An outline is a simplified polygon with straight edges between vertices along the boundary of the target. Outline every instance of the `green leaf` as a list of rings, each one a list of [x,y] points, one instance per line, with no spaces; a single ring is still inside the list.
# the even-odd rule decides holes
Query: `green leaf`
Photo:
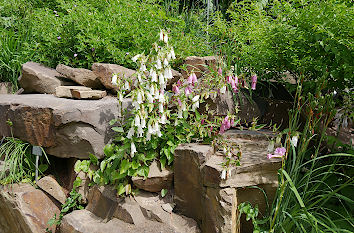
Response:
[[[46,164],[40,164],[38,168],[41,173],[43,173],[48,169],[48,165]]]
[[[75,181],[73,183],[73,189],[74,189],[78,188],[81,184],[82,183],[82,179],[80,177],[76,177]]]
[[[98,158],[94,155],[91,153],[89,153],[89,157],[91,162],[95,165],[98,165]]]
[[[111,174],[111,177],[112,181],[119,180],[125,177],[126,177],[126,176],[125,172],[124,174],[122,174],[117,171],[113,171]]]
[[[161,197],[165,197],[168,191],[167,189],[162,189],[161,192]]]
[[[174,143],[171,141],[167,141],[167,144],[172,147],[174,146]]]
[[[117,188],[117,192],[119,196],[123,194],[124,192],[125,194],[125,185],[122,183],[120,183]]]
[[[124,133],[124,129],[121,127],[112,127],[112,130],[119,133]]]
[[[78,173],[81,171],[81,161],[79,160],[77,160],[74,166],[74,170],[77,174]]]
[[[148,177],[149,173],[149,167],[148,166],[144,166],[144,176],[145,178]]]
[[[103,160],[104,161],[101,161],[100,165],[100,169],[103,173],[105,169],[107,164],[107,160]]]
[[[120,174],[122,174],[126,172],[128,172],[126,171],[130,168],[131,164],[128,160],[123,160],[120,165]]]
[[[114,153],[114,146],[113,148],[112,144],[107,144],[104,148],[104,153],[107,157],[111,157]]]
[[[109,123],[110,126],[111,124],[111,126],[117,122],[117,120],[116,119],[112,119]]]
[[[161,157],[160,160],[161,168],[162,170],[165,169],[166,165],[166,157]]]

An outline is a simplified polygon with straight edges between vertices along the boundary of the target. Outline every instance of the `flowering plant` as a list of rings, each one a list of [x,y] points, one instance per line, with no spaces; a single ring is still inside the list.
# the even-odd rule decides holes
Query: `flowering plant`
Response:
[[[117,134],[113,143],[106,146],[104,150],[106,156],[100,163],[99,169],[90,173],[94,182],[98,184],[113,184],[117,189],[119,195],[132,193],[132,188],[129,177],[140,176],[147,177],[149,173],[149,166],[153,160],[158,159],[162,169],[172,164],[174,157],[174,150],[179,144],[193,141],[198,142],[211,143],[225,131],[234,125],[237,120],[235,116],[229,114],[225,117],[215,116],[206,104],[206,113],[198,112],[200,104],[210,97],[216,97],[217,93],[226,93],[228,80],[235,80],[235,77],[230,75],[225,80],[220,67],[217,73],[210,73],[199,79],[192,69],[187,78],[182,78],[172,85],[172,90],[168,92],[166,87],[171,84],[173,75],[170,63],[175,57],[174,48],[168,44],[168,34],[164,31],[160,31],[160,42],[153,44],[153,48],[148,55],[140,54],[134,56],[132,60],[139,66],[134,79],[120,78],[116,74],[112,78],[112,83],[118,86],[117,96],[121,105],[125,97],[132,100],[132,108],[126,118],[120,122],[121,127],[113,127]],[[229,159],[225,162],[224,166],[237,165],[235,158],[242,153],[233,154],[226,144],[220,144]],[[238,84],[232,82],[231,86],[236,88]],[[253,77],[251,82],[256,82]],[[116,120],[111,121],[113,125]]]

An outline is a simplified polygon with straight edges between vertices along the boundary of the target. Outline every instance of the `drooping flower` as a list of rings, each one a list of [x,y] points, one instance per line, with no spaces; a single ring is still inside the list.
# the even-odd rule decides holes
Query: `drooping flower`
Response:
[[[141,120],[141,128],[146,128],[146,121],[145,117],[142,117]]]
[[[153,82],[157,82],[157,73],[156,72],[152,67],[150,71],[151,81]]]
[[[159,76],[159,83],[160,85],[164,85],[165,83],[165,79],[162,73],[160,73]]]
[[[141,57],[141,54],[138,54],[132,58],[133,63],[134,62],[137,62],[138,58]]]
[[[172,90],[176,95],[179,95],[180,93],[179,87],[177,85],[173,85]]]
[[[137,136],[139,137],[143,137],[143,134],[144,132],[141,126],[138,126],[137,131]]]
[[[286,149],[283,147],[279,147],[275,149],[274,154],[267,154],[267,158],[269,159],[274,158],[280,158],[284,156],[285,156],[286,152]]]
[[[140,116],[137,114],[136,113],[135,120],[135,126],[140,126],[141,122],[140,124]]]
[[[297,147],[298,140],[298,136],[293,136],[291,139],[291,144],[295,147]]]
[[[169,64],[167,59],[165,58],[163,63],[165,67],[169,65],[167,64]]]
[[[162,30],[160,32],[160,41],[163,41],[164,39],[164,34]]]
[[[125,90],[130,90],[130,85],[128,81],[126,81],[124,86]]]
[[[201,96],[198,95],[194,97],[193,96],[192,103],[193,103],[192,106],[192,110],[195,111],[195,109],[199,108],[199,97]]]
[[[160,119],[160,123],[162,124],[166,124],[166,115],[164,114],[163,113]]]
[[[162,67],[161,60],[159,59],[157,59],[155,67],[158,69],[162,69]]]
[[[195,73],[193,71],[188,78],[187,81],[188,83],[194,85],[197,81],[197,77]]]
[[[179,79],[177,82],[177,86],[179,87],[183,84],[182,83]]]
[[[131,157],[134,157],[134,154],[137,152],[136,149],[134,142],[132,140],[131,145]]]
[[[131,139],[135,132],[134,127],[131,127],[128,132],[127,137],[129,139]]]
[[[113,75],[112,80],[112,84],[115,85],[119,85],[117,83],[117,79],[118,79],[117,75]]]
[[[167,44],[168,42],[168,35],[166,34],[164,34],[164,38],[163,38],[165,43]]]
[[[221,66],[218,70],[218,74],[221,75],[222,75],[222,70]]]
[[[254,90],[256,89],[257,77],[257,75],[252,75],[251,80],[252,81],[251,85],[251,89]]]
[[[77,57],[79,55],[75,53],[74,56],[75,57]]]
[[[222,173],[221,174],[221,179],[225,180],[226,179],[226,175],[227,173],[226,169],[223,169]]]
[[[160,101],[159,106],[159,112],[162,113],[163,113],[164,109],[163,111],[163,105]]]
[[[191,94],[192,92],[193,91],[191,86],[187,86],[185,89],[185,95],[187,96]]]
[[[181,108],[179,109],[178,110],[178,118],[183,118],[183,112]]]
[[[225,94],[226,92],[226,86],[222,86],[224,87],[220,88],[220,92],[221,94]]]
[[[219,134],[222,134],[227,130],[231,128],[231,121],[227,115],[222,122],[219,132]]]
[[[149,103],[153,103],[153,99],[152,95],[148,92],[144,93],[146,94],[146,97]]]
[[[170,51],[172,59],[176,59],[174,50],[175,49],[171,48],[171,53]]]

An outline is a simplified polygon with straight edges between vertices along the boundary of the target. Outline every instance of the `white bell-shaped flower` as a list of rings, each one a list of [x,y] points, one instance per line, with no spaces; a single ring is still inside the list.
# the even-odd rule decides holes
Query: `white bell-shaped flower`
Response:
[[[112,80],[113,81],[111,81],[113,85],[119,85],[117,83],[117,79],[118,79],[117,75],[113,75]]]
[[[153,99],[152,95],[148,92],[146,92],[146,97],[149,103],[153,103]]]
[[[138,91],[137,94],[137,103],[139,104],[143,103],[143,101],[141,91]]]
[[[171,48],[171,51],[170,51],[172,59],[176,59],[174,50],[175,49]]]
[[[153,69],[150,70],[151,82],[157,82],[157,74],[155,70]]]
[[[145,117],[141,117],[141,128],[146,128],[146,121]]]
[[[132,58],[133,63],[134,62],[136,62],[137,61],[140,56],[141,58],[141,54],[139,54],[135,56]]]
[[[160,32],[160,41],[163,41],[164,39],[164,34],[162,30]]]
[[[221,94],[225,94],[226,92],[226,86],[222,86],[224,87],[220,88],[220,92]]]
[[[135,116],[135,126],[137,126],[137,127],[141,125],[140,121],[140,117],[137,113]]]
[[[183,118],[183,113],[182,109],[178,109],[178,118]]]
[[[169,64],[167,59],[165,57],[164,61],[164,65],[166,68]]]
[[[160,59],[157,59],[155,67],[158,69],[162,69],[162,64]]]
[[[164,75],[166,79],[172,79],[173,78],[172,71],[170,68],[166,68],[164,71]]]
[[[136,152],[136,147],[134,143],[135,142],[131,142],[131,157],[134,157],[134,155],[137,151]]]
[[[160,101],[159,106],[159,112],[162,113],[163,113],[164,110],[163,105]]]
[[[165,97],[163,93],[160,93],[159,96],[158,100],[160,103],[164,103],[165,101]]]
[[[162,124],[166,124],[166,115],[164,114],[162,114],[162,117],[160,119],[160,123]]]
[[[165,33],[163,39],[166,44],[168,43],[168,35],[166,34]]]
[[[131,127],[128,132],[127,137],[129,139],[131,139],[135,132],[134,127]]]
[[[149,134],[153,134],[154,133],[153,128],[151,124],[148,124],[148,132]]]
[[[159,73],[159,83],[160,85],[164,85],[165,83],[165,79],[162,73]]]
[[[144,132],[141,126],[138,126],[137,131],[138,138],[139,137],[143,137],[143,134]]]
[[[145,72],[143,71],[147,71],[146,65],[145,64],[141,64],[140,69],[140,71]]]
[[[147,133],[146,136],[146,140],[149,141],[151,140],[151,133]]]
[[[126,90],[130,90],[130,85],[128,81],[125,81],[124,89]]]

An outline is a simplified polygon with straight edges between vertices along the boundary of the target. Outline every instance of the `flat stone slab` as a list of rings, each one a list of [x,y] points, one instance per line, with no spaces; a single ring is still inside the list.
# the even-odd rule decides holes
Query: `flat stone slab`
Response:
[[[60,87],[56,87],[55,92],[55,96],[60,97],[69,98],[73,98],[72,93],[73,90],[87,90],[91,91],[92,89],[88,87],[82,86],[58,86]]]
[[[0,95],[0,136],[11,136],[11,131],[6,121],[9,120],[13,123],[12,130],[15,137],[28,142],[32,144],[44,147],[48,154],[64,158],[73,157],[83,159],[88,158],[90,152],[100,158],[104,157],[103,149],[106,144],[110,142],[114,134],[109,123],[110,120],[119,118],[121,109],[118,106],[118,100],[113,97],[108,97],[98,100],[75,100],[59,98],[52,95],[38,94],[28,94],[26,95]],[[124,100],[122,108],[127,108],[130,104],[130,100]]]

